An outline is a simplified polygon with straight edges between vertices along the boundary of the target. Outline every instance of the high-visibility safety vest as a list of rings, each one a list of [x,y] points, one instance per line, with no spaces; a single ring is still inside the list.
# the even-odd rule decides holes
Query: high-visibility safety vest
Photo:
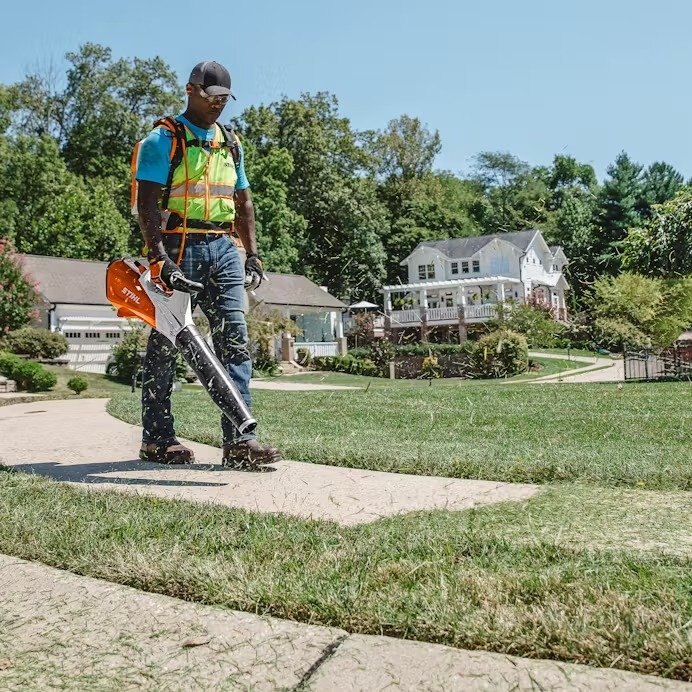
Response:
[[[191,232],[202,230],[207,226],[201,221],[229,228],[235,217],[234,193],[237,180],[236,164],[239,159],[239,142],[234,132],[216,123],[213,141],[200,141],[183,123],[172,117],[167,117],[156,122],[155,127],[159,126],[173,133],[168,180],[163,192],[161,203],[162,218],[164,223],[164,232]],[[135,178],[140,142],[135,147],[132,158],[132,185],[131,200],[133,214],[137,215],[137,182]],[[164,212],[171,212],[179,221],[177,226],[165,223],[170,215]]]

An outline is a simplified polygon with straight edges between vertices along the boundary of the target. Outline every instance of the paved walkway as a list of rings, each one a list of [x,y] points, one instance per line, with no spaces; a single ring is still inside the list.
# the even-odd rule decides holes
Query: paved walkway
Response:
[[[346,690],[548,690],[573,691],[596,690],[691,690],[687,684],[613,670],[459,649],[377,636],[350,635],[339,629],[304,624],[181,601],[0,555],[0,688],[10,690],[79,689],[119,689],[191,690],[224,689],[341,691]]]
[[[615,359],[603,357],[570,356],[571,360],[588,364],[588,365],[561,373],[541,377],[530,381],[532,383],[556,383],[563,382],[567,383],[584,382],[617,382],[624,381],[624,365],[622,359]],[[529,352],[530,357],[566,360],[566,355],[554,354],[539,352]]]
[[[95,490],[113,490],[219,504],[267,513],[283,513],[305,518],[332,520],[343,525],[362,524],[395,514],[434,509],[462,510],[473,506],[507,500],[525,500],[538,491],[537,486],[529,485],[376,472],[292,461],[279,462],[261,473],[231,471],[220,466],[220,449],[193,442],[186,442],[195,452],[198,463],[182,467],[169,467],[138,461],[137,456],[141,438],[141,428],[124,423],[106,414],[106,399],[73,399],[35,402],[0,407],[0,463]]]

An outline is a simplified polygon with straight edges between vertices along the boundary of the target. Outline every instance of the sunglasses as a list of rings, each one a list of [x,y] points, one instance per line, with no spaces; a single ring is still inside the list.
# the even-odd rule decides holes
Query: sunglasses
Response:
[[[208,95],[204,90],[202,84],[193,84],[198,88],[200,96],[206,101],[211,104],[220,105],[225,105],[232,98],[230,94],[226,95]]]

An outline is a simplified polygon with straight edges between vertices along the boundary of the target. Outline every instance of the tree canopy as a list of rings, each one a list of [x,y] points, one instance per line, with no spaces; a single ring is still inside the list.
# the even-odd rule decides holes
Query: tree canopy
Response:
[[[624,270],[662,279],[692,274],[692,193],[682,174],[662,160],[645,167],[621,151],[600,184],[591,165],[562,152],[549,165],[533,166],[507,151],[480,151],[468,173],[436,170],[435,163],[443,145],[440,133],[412,114],[401,114],[377,130],[358,131],[342,113],[336,95],[320,92],[248,107],[233,120],[245,148],[247,170],[255,203],[259,247],[268,270],[304,274],[346,301],[380,299],[379,287],[403,278],[400,262],[422,241],[540,228],[549,243],[562,246],[569,260],[567,271],[576,301],[585,305],[593,283],[604,277],[617,277]],[[141,251],[141,238],[129,211],[129,162],[133,146],[149,129],[156,118],[182,110],[184,92],[174,71],[160,58],[114,58],[109,48],[88,42],[67,55],[65,75],[53,67],[27,74],[19,83],[0,85],[0,238],[11,240],[18,251],[101,260]]]

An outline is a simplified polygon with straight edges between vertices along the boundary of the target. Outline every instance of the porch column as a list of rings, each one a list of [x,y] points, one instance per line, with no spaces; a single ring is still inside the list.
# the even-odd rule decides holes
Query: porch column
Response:
[[[343,322],[343,314],[334,312],[332,314],[336,319],[336,336],[338,340],[344,337]]]
[[[428,306],[427,297],[427,289],[420,289],[419,297],[421,322],[420,331],[420,339],[422,343],[427,340],[427,310]]]
[[[465,316],[466,302],[466,295],[465,290],[461,288],[458,293],[457,301],[458,315],[458,323],[459,343],[462,343],[468,339],[468,335]]]
[[[389,314],[392,312],[392,306],[391,291],[388,289],[384,289],[384,298],[385,312]]]
[[[504,303],[505,299],[505,287],[504,283],[498,283],[496,287],[496,293],[498,297],[498,302],[503,303]]]

